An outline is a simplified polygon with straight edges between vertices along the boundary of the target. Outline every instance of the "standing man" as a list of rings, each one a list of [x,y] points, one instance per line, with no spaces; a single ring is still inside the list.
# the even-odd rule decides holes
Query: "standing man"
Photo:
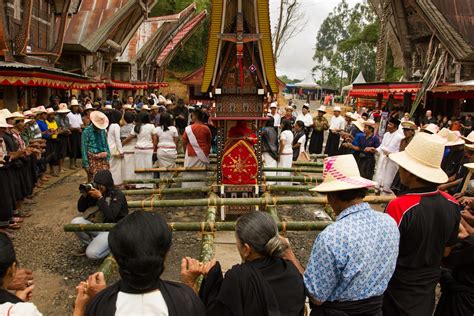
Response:
[[[203,123],[204,113],[199,109],[197,109],[191,113],[192,124],[186,127],[183,136],[182,134],[183,147],[185,150],[184,168],[197,167],[208,167],[210,163],[209,157],[211,146],[211,132],[208,126]],[[183,173],[183,178],[197,176],[202,176],[204,181],[207,174],[206,170],[203,172]],[[182,187],[201,187],[205,185],[205,182],[201,182],[189,183],[183,182]]]
[[[365,178],[372,179],[374,174],[376,161],[374,156],[377,151],[377,149],[380,145],[380,141],[378,137],[374,134],[375,128],[376,123],[372,120],[368,120],[363,122],[364,129],[364,133],[358,133],[352,144],[350,146],[354,151],[354,155],[357,161],[361,175]]]
[[[341,109],[339,106],[335,106],[333,110],[334,114],[330,121],[329,133],[324,153],[329,156],[333,156],[338,153],[340,138],[339,132],[344,130],[345,122],[344,118],[340,116]]]
[[[98,171],[110,168],[109,164],[110,158],[110,151],[107,140],[106,131],[105,131],[109,124],[109,120],[105,114],[99,111],[94,111],[90,113],[90,119],[92,123],[84,129],[81,138],[81,148],[83,168],[86,170],[88,178],[88,182],[91,182],[95,175]]]
[[[448,194],[438,190],[437,186],[447,181],[448,177],[440,167],[444,151],[445,140],[437,136],[419,132],[413,139],[403,152],[390,154],[389,158],[399,165],[400,182],[409,188],[404,194],[390,202],[385,211],[389,215],[396,221],[400,232],[400,246],[396,269],[394,274],[385,293],[383,310],[384,316],[398,315],[429,316],[433,313],[435,302],[435,289],[441,274],[440,268],[441,260],[449,247],[456,244],[460,221],[460,207],[456,200]]]
[[[398,119],[392,117],[389,121],[387,127],[387,131],[384,135],[381,145],[376,149],[379,156],[375,177],[376,187],[375,185],[376,193],[384,195],[389,195],[393,193],[391,187],[395,176],[398,170],[398,165],[389,159],[389,154],[398,152],[400,147],[400,143],[404,136],[397,130],[400,123]]]
[[[372,316],[381,315],[383,294],[395,268],[399,244],[399,234],[395,222],[387,215],[374,211],[368,203],[362,202],[368,188],[374,186],[373,182],[360,176],[355,159],[352,155],[340,155],[326,158],[324,162],[323,183],[311,190],[327,194],[328,201],[337,216],[336,221],[321,232],[316,239],[304,275],[304,282],[309,294],[313,314],[321,315],[363,315]],[[289,259],[295,258],[290,253]]]
[[[302,114],[298,115],[298,116],[295,121],[302,121],[304,124],[305,130],[306,142],[304,147],[306,148],[306,144],[312,129],[313,122],[313,118],[310,112],[308,103],[305,103],[302,108]]]
[[[82,117],[79,110],[79,104],[77,100],[71,100],[71,104],[70,106],[71,112],[67,114],[68,119],[70,124],[70,129],[71,133],[70,137],[69,164],[70,169],[77,168],[76,160],[81,157],[81,135],[82,131],[83,123]]]
[[[329,124],[327,120],[324,116],[326,113],[326,108],[324,105],[320,105],[317,116],[313,118],[313,130],[309,147],[309,154],[321,154],[324,141],[324,132],[329,128]]]
[[[268,115],[268,116],[272,116],[274,119],[274,127],[275,127],[277,131],[280,126],[281,120],[281,116],[278,112],[278,107],[276,102],[272,102],[270,105],[270,112]]]

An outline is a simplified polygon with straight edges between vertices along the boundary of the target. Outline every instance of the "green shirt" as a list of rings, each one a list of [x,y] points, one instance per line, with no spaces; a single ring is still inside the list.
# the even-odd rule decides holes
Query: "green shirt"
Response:
[[[82,140],[81,144],[82,144],[81,150],[83,167],[88,169],[89,165],[89,161],[88,158],[87,153],[97,154],[103,152],[107,152],[107,156],[106,158],[108,162],[110,159],[110,152],[109,147],[107,142],[106,131],[102,130],[95,131],[93,124],[91,124],[85,128],[82,133]]]

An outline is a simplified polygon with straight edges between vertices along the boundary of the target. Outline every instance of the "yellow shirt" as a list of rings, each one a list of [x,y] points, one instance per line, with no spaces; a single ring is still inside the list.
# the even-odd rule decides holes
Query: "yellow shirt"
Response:
[[[46,119],[47,126],[49,130],[56,131],[58,130],[58,126],[56,120],[55,120],[52,122],[51,122],[47,120]],[[51,139],[57,139],[57,134],[52,134],[51,137]]]

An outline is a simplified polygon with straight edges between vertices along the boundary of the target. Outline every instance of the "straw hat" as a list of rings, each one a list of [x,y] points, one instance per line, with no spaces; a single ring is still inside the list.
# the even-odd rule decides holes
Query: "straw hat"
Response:
[[[462,138],[469,143],[474,143],[474,131],[471,131],[467,137],[463,136],[460,137]]]
[[[106,104],[104,107],[104,109],[110,110],[113,109],[112,105],[110,104]]]
[[[376,124],[376,122],[374,120],[370,119],[362,122],[364,123],[362,124],[375,128]]]
[[[93,124],[98,128],[103,130],[107,128],[109,124],[109,121],[106,115],[103,113],[99,111],[94,111],[90,113],[90,118]]]
[[[430,134],[437,134],[439,130],[439,128],[436,124],[430,123],[425,127],[421,129],[421,131]]]
[[[362,188],[366,188],[374,186],[375,182],[361,177],[355,158],[351,153],[347,155],[342,155],[329,157],[324,159],[323,180],[321,184],[310,190],[310,191],[323,192],[330,192],[348,190]]]
[[[126,104],[122,106],[122,109],[129,110],[133,110],[133,109],[132,105],[128,104]]]
[[[360,131],[363,131],[364,129],[364,125],[365,121],[363,119],[359,119],[355,121],[352,124],[357,127]]]
[[[57,113],[68,113],[71,111],[68,108],[67,104],[63,103],[60,103],[58,107]]]
[[[351,112],[346,112],[344,116],[352,119],[353,113]]]
[[[0,128],[6,128],[13,127],[12,125],[8,124],[7,123],[5,118],[0,112]]]
[[[333,112],[341,112],[341,110],[340,106],[335,106],[333,110]]]
[[[152,110],[154,110],[159,109],[159,105],[155,104],[154,104],[149,108]]]
[[[462,166],[466,167],[468,169],[473,170],[474,168],[474,163],[467,163]]]
[[[144,104],[141,108],[141,110],[145,110],[150,111],[151,109],[147,106],[149,105]]]
[[[35,115],[42,113],[47,113],[47,111],[44,106],[40,106],[36,107],[33,111],[33,108],[32,110]]]
[[[86,104],[84,109],[85,111],[90,110],[94,110],[93,106],[91,106],[93,105],[89,103],[87,104]]]
[[[79,106],[78,100],[76,99],[72,99],[70,103],[70,106],[75,106],[75,105]]]
[[[54,112],[53,108],[47,108],[46,111],[47,115],[54,114],[55,114],[55,110]]]
[[[326,113],[326,106],[322,105],[321,105],[318,109],[317,111]]]
[[[417,133],[404,151],[390,154],[389,158],[403,168],[420,178],[430,182],[440,184],[448,181],[448,177],[444,171],[440,168],[444,153],[446,140],[437,135],[431,135],[427,133]]]
[[[270,108],[277,108],[277,106],[276,102],[272,102],[269,107]]]
[[[454,146],[461,145],[465,143],[463,139],[461,138],[461,134],[457,131],[451,131],[446,128],[442,128],[437,134],[439,136],[443,138],[447,141],[444,146]]]
[[[31,110],[27,110],[23,112],[23,115],[26,117],[30,117],[34,116],[33,112]]]
[[[11,115],[12,118],[23,119],[26,117],[20,112],[18,111],[15,112],[14,111]]]
[[[14,117],[11,112],[7,109],[1,109],[0,111],[0,115],[4,117],[4,119],[8,119]]]
[[[415,123],[411,121],[406,121],[401,123],[403,129],[417,130],[417,127]]]

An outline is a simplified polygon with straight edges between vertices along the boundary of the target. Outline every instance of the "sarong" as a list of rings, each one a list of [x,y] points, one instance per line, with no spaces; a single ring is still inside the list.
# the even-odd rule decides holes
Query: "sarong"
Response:
[[[153,163],[152,159],[153,153],[153,149],[141,149],[135,148],[135,169],[148,169],[153,167]],[[140,179],[153,179],[153,173],[135,173],[135,179],[139,180]],[[154,183],[137,183],[136,188],[154,188]]]
[[[288,168],[292,167],[292,163],[293,153],[287,153],[289,154],[282,153],[279,158],[278,165],[279,168]],[[288,172],[278,171],[276,175],[280,177],[285,176],[291,176],[292,172]],[[289,185],[293,184],[290,182],[284,181],[277,184],[282,185]]]
[[[158,167],[163,168],[172,168],[176,167],[176,165],[177,153],[176,148],[163,148],[159,147],[157,151],[157,159]],[[164,173],[160,173],[160,178],[168,178],[172,176],[172,173],[166,172]]]
[[[312,133],[310,142],[309,147],[309,153],[312,154],[321,154],[322,152],[323,145],[324,139],[324,131],[316,131],[314,128]]]
[[[276,167],[278,166],[278,162],[273,158],[271,154],[267,152],[263,152],[262,154],[263,164],[264,162],[264,167]],[[274,171],[266,171],[264,172],[265,176],[276,176],[278,172]],[[274,181],[266,181],[267,186],[268,185],[273,185],[277,183]]]
[[[69,158],[74,159],[80,159],[81,157],[81,132],[73,131],[72,130],[72,134],[70,136],[70,143]]]
[[[182,179],[191,177],[193,178],[198,177],[202,177],[203,181],[204,182],[182,182],[182,188],[193,188],[202,187],[206,186],[207,176],[207,171],[204,171],[200,172],[183,172],[182,175]],[[196,156],[190,156],[186,153],[184,163],[184,167],[186,168],[207,167],[210,165],[203,162]]]
[[[110,161],[110,169],[114,181],[114,185],[118,186],[123,184],[122,169],[123,158],[119,156],[111,156]]]
[[[98,171],[103,170],[109,169],[110,167],[109,163],[106,158],[97,158],[96,159],[95,154],[88,152],[87,154],[89,163],[89,167],[87,170],[88,182],[91,182]]]
[[[325,149],[324,153],[328,155],[329,156],[333,156],[338,154],[340,138],[340,135],[331,131],[329,131],[328,139],[327,140]]]

